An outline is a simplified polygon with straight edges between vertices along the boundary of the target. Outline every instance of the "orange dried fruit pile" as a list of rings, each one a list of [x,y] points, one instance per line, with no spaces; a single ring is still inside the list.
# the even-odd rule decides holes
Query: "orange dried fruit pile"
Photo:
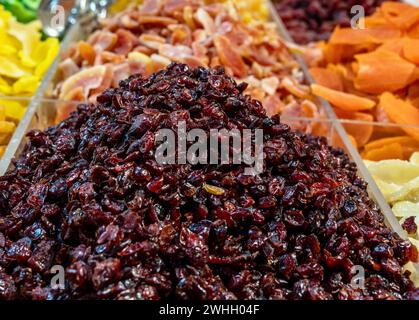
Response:
[[[322,42],[314,49],[317,54],[321,52],[321,59],[310,59],[310,71],[317,84],[311,86],[312,94],[328,101],[333,107],[338,117],[345,120],[343,124],[354,143],[361,151],[365,159],[376,161],[397,158],[407,160],[414,151],[419,151],[419,8],[404,3],[384,2],[373,15],[364,19],[364,28],[352,29],[337,27],[327,42]],[[307,48],[306,57],[314,57],[313,49]],[[374,125],[373,121],[391,125],[386,129],[380,125]]]

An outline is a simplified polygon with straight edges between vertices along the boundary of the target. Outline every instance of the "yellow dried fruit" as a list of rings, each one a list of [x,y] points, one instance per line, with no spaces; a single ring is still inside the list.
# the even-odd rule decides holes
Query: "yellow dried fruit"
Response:
[[[226,191],[222,188],[215,186],[204,183],[203,188],[205,191],[211,194],[218,196],[223,195],[225,192]]]

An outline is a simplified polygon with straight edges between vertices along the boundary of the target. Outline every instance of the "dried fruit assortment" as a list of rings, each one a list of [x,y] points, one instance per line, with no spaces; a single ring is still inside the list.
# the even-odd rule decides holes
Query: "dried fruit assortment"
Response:
[[[332,104],[338,117],[342,119],[364,122],[363,125],[344,124],[348,133],[362,153],[364,159],[376,161],[388,159],[397,159],[408,160],[414,151],[419,151],[419,8],[396,2],[384,2],[376,12],[365,19],[366,29],[336,28],[328,41],[320,44],[321,59],[310,59],[312,68],[310,70],[317,83],[311,88],[314,95],[324,98]],[[385,130],[373,125],[373,121],[392,125]],[[309,48],[307,56],[315,57]]]
[[[5,10],[0,4],[0,157],[1,157],[12,135],[17,124],[24,114],[26,105],[26,100],[16,99],[17,100],[1,98],[1,96],[10,96],[29,97],[34,94],[44,74],[58,53],[59,48],[59,44],[58,40],[53,38],[41,39],[41,26],[39,21],[35,21],[28,24],[24,24],[17,22],[10,12]]]
[[[273,0],[275,6],[286,27],[295,41],[300,44],[307,44],[311,42],[326,40],[328,39],[336,26],[349,27],[352,16],[351,8],[356,5],[361,5],[364,9],[365,14],[369,15],[373,14],[377,7],[383,3],[383,0]]]
[[[256,20],[246,23],[241,19],[236,5],[245,3],[238,1],[216,2],[206,5],[200,0],[170,0],[166,1],[146,0],[141,6],[131,7],[109,19],[101,22],[101,26],[85,41],[81,41],[73,46],[64,56],[60,66],[63,81],[57,83],[55,94],[60,100],[94,101],[99,93],[108,86],[116,87],[119,81],[131,74],[138,73],[146,76],[166,66],[172,61],[187,63],[191,66],[212,66],[223,65],[229,75],[233,75],[237,80],[249,83],[247,93],[262,101],[270,114],[280,113],[285,116],[296,117],[320,117],[318,108],[310,99],[309,88],[303,84],[303,77],[299,67],[279,36],[273,23]],[[58,121],[64,118],[71,112],[71,108],[59,108]],[[301,123],[299,129],[310,131],[305,123]],[[253,2],[246,4],[251,6]]]
[[[24,298],[35,299],[103,298],[120,299],[268,299],[418,299],[419,290],[409,279],[409,271],[403,271],[404,264],[419,259],[416,248],[386,227],[382,214],[367,194],[366,183],[356,176],[356,167],[343,152],[329,147],[324,139],[294,132],[277,117],[268,118],[260,102],[243,93],[247,87],[225,75],[223,69],[190,68],[182,64],[172,64],[167,68],[147,78],[134,76],[122,81],[119,89],[108,89],[97,97],[98,105],[82,104],[69,118],[45,131],[33,131],[28,134],[29,141],[13,169],[0,179],[0,205],[3,213],[0,222],[0,297],[4,299]],[[199,128],[208,133],[210,129],[264,129],[264,171],[259,175],[244,175],[246,165],[230,164],[219,165],[157,164],[154,153],[159,144],[155,137],[160,128],[177,130],[180,121],[184,121],[188,130]],[[50,288],[50,267],[57,264],[65,267],[68,286],[63,292]],[[349,285],[353,265],[362,265],[366,272],[365,289],[357,289]]]
[[[419,234],[418,230],[419,222],[419,151],[411,155],[410,161],[394,160],[385,160],[377,162],[366,161],[367,166],[373,176],[385,198],[392,206],[393,211],[400,220],[402,226],[410,238],[410,241],[419,249]],[[416,273],[415,283],[419,283],[419,278]]]

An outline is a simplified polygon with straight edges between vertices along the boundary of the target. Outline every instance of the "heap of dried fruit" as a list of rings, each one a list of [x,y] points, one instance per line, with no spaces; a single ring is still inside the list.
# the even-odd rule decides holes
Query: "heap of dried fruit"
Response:
[[[320,45],[323,56],[311,69],[312,74],[318,84],[312,86],[312,93],[327,100],[333,105],[337,117],[348,120],[365,122],[361,125],[344,125],[366,159],[375,161],[389,159],[397,159],[408,160],[412,153],[419,150],[419,8],[396,2],[384,2],[375,14],[365,19],[365,29],[336,28],[328,42]],[[378,126],[373,126],[373,121],[394,124],[385,131]]]
[[[305,44],[328,39],[336,26],[346,27],[350,27],[350,21],[353,16],[351,10],[354,5],[361,5],[364,9],[364,13],[367,15],[373,14],[375,10],[384,0],[275,0],[274,3],[279,14],[291,35],[296,42],[300,44]]]
[[[182,64],[174,64],[148,78],[136,76],[121,82],[119,89],[109,89],[99,95],[97,105],[82,105],[65,121],[44,131],[32,131],[23,153],[16,161],[16,167],[0,179],[0,298],[60,299],[93,298],[132,299],[419,299],[419,292],[402,268],[408,261],[417,261],[417,250],[385,226],[382,214],[367,194],[365,182],[357,177],[355,166],[342,151],[329,147],[324,139],[293,132],[287,125],[280,123],[279,116],[268,118],[260,102],[242,94],[247,87],[225,75],[222,69],[191,68]],[[260,129],[264,130],[264,171],[256,176],[244,175],[245,164],[204,165],[178,164],[158,165],[154,153],[160,143],[156,138],[157,129],[171,129],[176,133],[180,121],[185,122],[187,129]],[[66,289],[61,291],[50,287],[51,265],[62,265],[66,271]],[[351,286],[351,271],[354,264],[365,267],[365,288]]]
[[[246,92],[263,102],[269,114],[281,113],[284,117],[320,117],[318,108],[310,99],[309,88],[303,84],[303,77],[299,66],[283,43],[274,24],[256,20],[245,24],[235,4],[243,5],[241,1],[215,1],[211,4],[205,4],[203,0],[147,0],[140,6],[130,7],[111,18],[101,22],[101,27],[86,40],[75,44],[64,56],[60,66],[62,82],[57,83],[55,95],[61,100],[94,101],[97,95],[109,86],[117,87],[118,81],[136,73],[146,76],[165,67],[172,61],[185,63],[191,66],[214,67],[220,65],[224,66],[228,74],[233,76],[238,80],[248,82],[249,86]],[[72,107],[58,109],[58,120],[65,119]],[[298,129],[310,131],[306,123],[293,123]]]

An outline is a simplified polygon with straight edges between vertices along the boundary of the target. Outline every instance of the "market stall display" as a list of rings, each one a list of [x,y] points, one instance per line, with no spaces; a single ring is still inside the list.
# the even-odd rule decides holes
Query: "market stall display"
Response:
[[[59,49],[59,43],[57,39],[53,38],[42,39],[40,30],[41,28],[39,21],[33,21],[27,24],[23,24],[17,21],[10,12],[6,10],[0,4],[0,145],[0,159],[19,121],[23,116],[26,109],[27,99],[14,99],[9,97],[30,97],[35,93],[43,76],[58,53]]]

